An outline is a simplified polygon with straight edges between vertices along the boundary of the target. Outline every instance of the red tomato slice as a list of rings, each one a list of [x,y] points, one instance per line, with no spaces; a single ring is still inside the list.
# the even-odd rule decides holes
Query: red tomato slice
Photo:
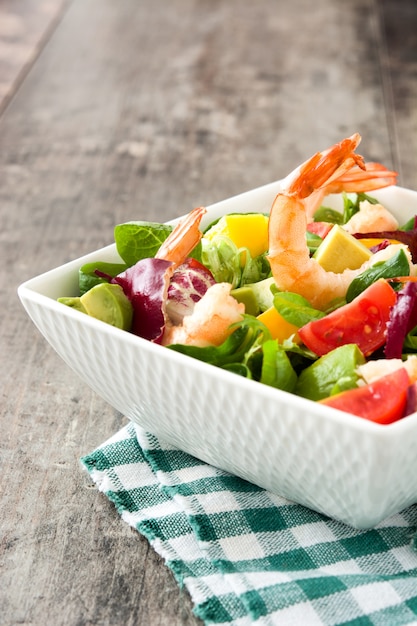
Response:
[[[345,391],[320,401],[320,403],[380,424],[388,424],[401,419],[404,415],[407,399],[407,391],[410,384],[410,380],[406,369],[402,367],[368,385]]]
[[[396,293],[384,279],[379,279],[365,290],[351,302],[335,310],[328,315],[320,319],[311,321],[298,330],[299,334],[304,344],[317,355],[321,356],[342,345],[349,343],[356,343],[365,356],[369,355],[385,343],[387,323],[389,319],[390,310],[396,301]]]
[[[333,223],[323,222],[312,222],[307,225],[307,229],[309,233],[315,234],[324,239],[333,227]]]

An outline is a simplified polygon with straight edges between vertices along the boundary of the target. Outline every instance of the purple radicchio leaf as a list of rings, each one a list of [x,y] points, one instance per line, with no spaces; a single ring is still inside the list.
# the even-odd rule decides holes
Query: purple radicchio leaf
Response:
[[[417,284],[414,282],[407,282],[403,288],[398,292],[397,301],[391,310],[387,328],[387,334],[384,352],[386,358],[401,358],[403,343],[408,332],[417,325]]]
[[[370,251],[374,254],[379,251],[384,249],[388,247],[392,243],[387,239],[385,239],[378,244],[377,244],[371,247],[370,246]]]
[[[358,239],[369,238],[374,238],[395,240],[407,245],[410,251],[413,263],[417,263],[417,228],[407,231],[398,230],[392,231],[386,231],[363,233],[354,233],[354,237]]]
[[[173,265],[170,261],[154,258],[144,258],[114,278],[110,282],[119,284],[133,305],[133,312],[132,333],[156,343],[160,343],[165,329],[165,304],[170,275],[169,268]]]
[[[174,271],[168,290],[168,295],[166,311],[172,323],[176,325],[181,323],[184,316],[189,315],[193,312],[195,303],[201,299],[209,287],[216,283],[210,271],[203,265],[193,258],[189,258]]]
[[[417,387],[415,383],[408,386],[407,395],[406,406],[404,412],[404,417],[412,414],[417,411]]]

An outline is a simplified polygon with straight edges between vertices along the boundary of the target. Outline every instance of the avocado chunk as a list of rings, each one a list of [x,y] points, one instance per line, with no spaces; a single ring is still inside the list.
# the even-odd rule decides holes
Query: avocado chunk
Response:
[[[95,286],[83,295],[80,299],[82,304],[86,310],[87,314],[111,325],[124,330],[129,330],[131,326],[133,314],[133,308],[131,302],[124,293],[122,287],[116,284],[102,283]]]
[[[245,303],[245,313],[256,316],[270,309],[273,305],[273,294],[270,287],[275,284],[273,277],[270,277],[255,283],[249,283],[244,286],[232,290],[231,295],[240,302]]]
[[[356,344],[346,344],[335,349],[320,358],[301,372],[297,383],[296,394],[315,401],[320,400],[345,390],[357,387],[357,382],[359,378],[357,371],[357,367],[365,362],[364,356]]]
[[[92,288],[80,297],[62,297],[57,300],[59,302],[102,321],[124,330],[130,330],[133,316],[133,308],[131,302],[124,293],[122,287],[116,284],[100,283]]]
[[[371,251],[362,243],[352,235],[346,231],[339,225],[335,224],[314,253],[314,257],[319,264],[327,271],[331,271],[336,273],[340,273],[347,269],[357,269],[372,256]]]
[[[255,316],[259,314],[260,310],[253,289],[247,286],[242,287],[231,290],[231,295],[239,302],[245,304],[245,313]]]
[[[58,303],[59,302],[77,310],[84,313],[88,313],[87,312],[81,301],[81,297],[60,297],[62,298],[58,298]]]
[[[274,297],[270,287],[275,284],[274,277],[269,277],[258,282],[248,284],[245,286],[251,288],[254,293],[260,312],[263,312],[273,306],[273,301]]]

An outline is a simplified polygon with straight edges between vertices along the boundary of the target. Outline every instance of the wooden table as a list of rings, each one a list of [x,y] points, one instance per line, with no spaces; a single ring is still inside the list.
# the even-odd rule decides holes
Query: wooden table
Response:
[[[1,390],[0,489],[1,497],[0,624],[108,625],[197,625],[187,593],[179,590],[170,572],[141,536],[121,521],[113,506],[95,489],[77,461],[118,430],[126,420],[101,400],[57,357],[26,316],[15,294],[19,282],[111,242],[114,224],[134,219],[168,220],[200,204],[208,204],[283,176],[312,153],[358,130],[364,138],[359,152],[398,170],[400,185],[417,188],[417,9],[416,0],[320,0],[312,1],[246,0],[76,0],[57,2],[8,1],[0,4],[0,44],[3,88],[0,123],[1,297],[0,343],[2,360]],[[26,46],[20,58],[13,50],[12,42]],[[32,18],[35,8],[44,10],[41,21]]]

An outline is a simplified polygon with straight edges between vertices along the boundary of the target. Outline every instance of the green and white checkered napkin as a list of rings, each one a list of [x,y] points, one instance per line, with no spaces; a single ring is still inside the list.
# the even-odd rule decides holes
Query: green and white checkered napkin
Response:
[[[285,625],[382,625],[417,624],[417,551],[413,542],[417,524],[417,504],[370,530],[357,531],[206,464],[164,443],[131,423],[82,461],[97,485],[116,506],[123,519],[146,537],[172,570],[178,582],[187,588],[193,601],[195,613],[207,624],[242,626],[253,624],[258,626]]]

